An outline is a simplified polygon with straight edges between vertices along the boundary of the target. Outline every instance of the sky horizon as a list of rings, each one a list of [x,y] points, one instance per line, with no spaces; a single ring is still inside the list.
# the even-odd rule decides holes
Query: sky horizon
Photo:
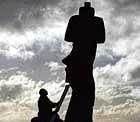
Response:
[[[68,55],[72,48],[72,44],[64,41],[64,36],[68,21],[71,16],[77,14],[79,7],[83,6],[84,0],[75,1],[77,0],[0,0],[0,122],[30,122],[31,118],[37,115],[38,110],[37,109],[38,92],[40,88],[45,88],[48,90],[50,99],[56,102],[60,97],[64,89],[65,73],[65,66],[61,61],[64,57]],[[90,0],[95,10],[95,15],[103,18],[104,20],[106,32],[106,39],[105,43],[98,46],[93,73],[96,85],[96,102],[94,108],[94,118],[95,122],[139,122],[140,118],[140,67],[140,22],[140,0]],[[70,95],[69,93],[60,111],[60,116],[64,118]]]

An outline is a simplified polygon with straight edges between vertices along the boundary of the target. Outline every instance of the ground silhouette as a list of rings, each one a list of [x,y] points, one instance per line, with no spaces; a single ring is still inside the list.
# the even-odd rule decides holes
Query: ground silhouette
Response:
[[[95,84],[93,76],[93,65],[96,53],[97,45],[99,43],[104,43],[105,41],[105,30],[103,18],[95,16],[95,11],[93,7],[92,9],[90,2],[85,2],[84,6],[79,8],[79,15],[75,15],[70,18],[66,31],[65,36],[65,41],[69,42],[73,42],[73,48],[70,54],[65,58],[61,61],[66,65],[67,65],[66,70],[66,82],[69,82],[71,87],[72,87],[72,95],[66,115],[65,120],[65,122],[93,122],[92,117],[93,109],[95,98]]]

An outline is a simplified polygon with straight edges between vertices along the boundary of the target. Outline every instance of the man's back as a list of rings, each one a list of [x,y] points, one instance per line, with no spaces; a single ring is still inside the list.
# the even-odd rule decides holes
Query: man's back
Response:
[[[47,96],[40,96],[39,100],[38,101],[38,106],[39,110],[38,115],[41,121],[42,119],[43,122],[49,120],[50,120],[51,117],[53,112],[52,113],[52,108],[56,107],[58,103],[55,103],[51,102]]]
[[[41,114],[44,113],[48,113],[48,114],[52,113],[52,107],[50,101],[47,96],[43,97],[41,95],[38,101],[38,105],[39,111]]]

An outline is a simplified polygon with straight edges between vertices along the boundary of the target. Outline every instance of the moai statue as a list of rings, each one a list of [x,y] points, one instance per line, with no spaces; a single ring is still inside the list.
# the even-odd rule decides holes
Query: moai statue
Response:
[[[103,18],[95,16],[95,11],[93,7],[92,8],[90,2],[85,2],[84,6],[79,8],[79,15],[75,15],[70,18],[66,31],[65,36],[65,41],[74,43],[73,44],[73,48],[70,54],[65,58],[61,61],[66,65],[67,65],[66,70],[66,82],[69,82],[71,87],[72,87],[72,95],[68,109],[65,120],[65,122],[92,122],[92,115],[95,97],[95,85],[92,70],[93,72],[93,65],[96,53],[97,45],[97,44],[104,43],[105,41],[105,30]]]

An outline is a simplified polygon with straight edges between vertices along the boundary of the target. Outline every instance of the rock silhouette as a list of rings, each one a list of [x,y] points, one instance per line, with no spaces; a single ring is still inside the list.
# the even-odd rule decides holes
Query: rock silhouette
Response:
[[[93,75],[93,65],[96,53],[97,45],[99,43],[104,43],[105,41],[105,33],[104,22],[102,18],[100,17],[94,16],[95,12],[94,8],[91,7],[90,2],[85,2],[85,3],[84,7],[80,7],[79,11],[79,15],[75,15],[70,18],[66,31],[65,36],[65,41],[69,42],[73,42],[73,48],[70,54],[65,58],[61,61],[66,65],[67,65],[66,70],[66,82],[69,82],[71,87],[72,87],[72,95],[66,115],[65,120],[65,122],[92,122],[92,117],[93,109],[95,98],[95,85]]]

